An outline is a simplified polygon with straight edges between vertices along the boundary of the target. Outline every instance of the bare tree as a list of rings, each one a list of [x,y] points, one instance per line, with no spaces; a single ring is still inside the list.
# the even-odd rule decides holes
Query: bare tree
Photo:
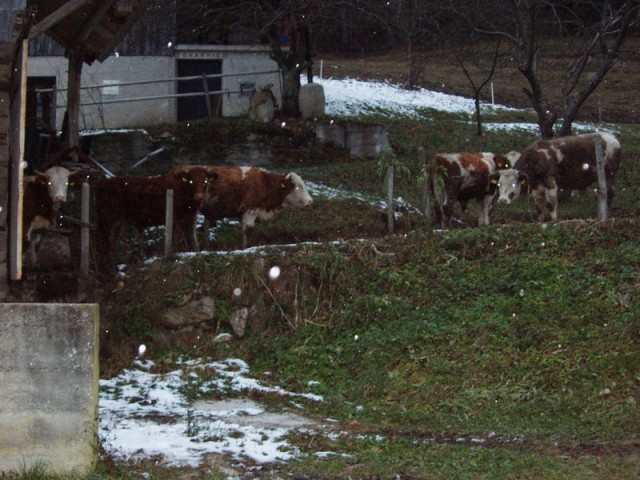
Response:
[[[537,115],[541,136],[548,139],[554,135],[554,126],[559,117],[563,118],[558,135],[570,135],[573,123],[582,105],[602,82],[620,53],[631,27],[637,20],[640,6],[636,0],[586,0],[579,2],[556,0],[461,1],[451,0],[457,11],[462,12],[477,31],[490,36],[504,38],[512,44],[518,63],[518,68],[528,83],[524,91]],[[554,68],[562,68],[561,82],[559,89],[560,104],[554,104],[550,101],[543,84],[544,75],[540,70],[539,59],[543,53],[549,54],[552,48],[557,49],[560,44],[565,54],[554,63]]]
[[[388,30],[392,39],[397,39],[404,45],[407,64],[407,79],[405,84],[406,88],[414,88],[425,68],[428,60],[428,53],[442,37],[442,19],[448,17],[448,13],[442,8],[443,2],[429,2],[422,0],[398,0],[394,1],[378,0],[368,1],[354,0],[354,6]]]
[[[483,50],[483,46],[479,43],[475,43],[463,49],[452,47],[452,54],[466,77],[472,89],[473,93],[477,131],[478,136],[483,136],[482,123],[482,118],[480,104],[480,98],[483,90],[493,77],[498,63],[500,48],[500,38],[495,43],[493,51],[488,54]]]

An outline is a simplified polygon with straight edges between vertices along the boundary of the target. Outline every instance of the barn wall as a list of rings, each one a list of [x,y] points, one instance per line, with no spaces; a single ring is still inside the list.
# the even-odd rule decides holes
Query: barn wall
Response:
[[[79,122],[81,129],[94,129],[132,127],[158,124],[175,121],[175,99],[166,99],[107,104],[100,106],[82,106]],[[82,86],[102,85],[106,82],[126,82],[163,79],[174,77],[174,59],[170,57],[111,56],[102,63],[96,62],[91,66],[84,64],[82,72]],[[175,85],[171,82],[157,83],[118,87],[116,94],[111,87],[82,90],[81,103],[97,102],[105,100],[174,94]],[[55,76],[57,89],[67,89],[67,60],[63,57],[31,57],[29,61],[29,77],[42,76]],[[65,108],[57,108],[56,129],[61,130]],[[66,92],[58,92],[56,105],[64,107],[66,103]]]
[[[269,47],[221,46],[176,46],[174,56],[111,56],[102,63],[96,62],[92,65],[84,65],[82,72],[82,85],[102,85],[106,81],[124,82],[173,78],[177,76],[177,61],[181,59],[222,59],[222,74],[229,74],[266,71],[275,71],[278,65],[269,58]],[[163,99],[107,104],[100,106],[85,106],[81,108],[80,129],[125,128],[174,123],[177,118],[176,99]],[[275,74],[249,74],[238,77],[222,77],[222,90],[229,93],[223,96],[222,115],[227,117],[247,115],[250,96],[240,94],[240,83],[248,83],[260,88],[268,84],[273,84],[273,92],[280,103],[281,93],[279,76]],[[171,95],[177,91],[176,81],[120,87],[118,93],[113,95],[100,88],[82,91],[81,103],[146,96]],[[55,76],[57,89],[67,88],[67,58],[57,56],[47,57],[29,57],[28,77],[42,77]],[[64,109],[58,107],[56,129],[61,130]],[[66,103],[66,92],[60,92],[57,96],[57,104],[64,107]]]
[[[28,470],[38,465],[45,465],[50,471],[60,474],[86,474],[94,467],[97,457],[97,429],[99,368],[98,363],[98,304],[0,304],[0,317],[2,321],[2,334],[0,338],[0,448],[0,478],[4,472]]]

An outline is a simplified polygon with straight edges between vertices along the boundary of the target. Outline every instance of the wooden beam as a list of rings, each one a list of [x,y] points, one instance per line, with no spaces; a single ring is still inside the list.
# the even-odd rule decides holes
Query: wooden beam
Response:
[[[137,0],[137,6],[133,6],[133,13],[129,15],[127,19],[119,28],[118,32],[113,36],[105,49],[97,56],[97,60],[103,62],[110,55],[117,45],[131,28],[134,22],[138,19],[149,0]]]
[[[50,14],[30,29],[28,38],[32,39],[43,33],[63,19],[78,9],[94,0],[71,0]]]
[[[19,48],[15,64],[17,71],[14,78],[18,83],[11,103],[9,140],[11,185],[10,198],[11,213],[9,229],[9,280],[22,280],[22,250],[23,226],[22,222],[23,206],[23,168],[24,142],[27,84],[28,40],[24,39]]]
[[[76,40],[76,41],[80,43],[84,43],[89,37],[94,30],[101,21],[108,11],[109,9],[116,0],[102,0],[99,5],[96,9],[92,11],[92,16],[84,23]]]
[[[81,75],[83,63],[84,51],[84,47],[82,43],[76,47],[68,50],[68,59],[69,63],[68,76],[67,109],[68,131],[67,143],[66,147],[71,148],[78,146],[79,124],[80,98]]]

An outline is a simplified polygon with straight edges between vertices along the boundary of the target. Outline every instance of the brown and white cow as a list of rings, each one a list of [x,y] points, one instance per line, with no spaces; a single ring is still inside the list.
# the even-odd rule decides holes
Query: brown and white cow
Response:
[[[166,216],[166,190],[173,190],[173,232],[175,249],[197,249],[197,241],[195,237],[195,225],[198,208],[205,197],[207,185],[216,175],[201,167],[186,169],[175,167],[165,174],[153,177],[117,177],[105,179],[99,182],[95,188],[97,235],[97,250],[99,262],[103,268],[108,254],[114,252],[121,227],[126,222],[132,224],[140,229],[152,226],[164,225]]]
[[[256,221],[266,222],[272,220],[282,209],[292,207],[306,207],[311,205],[313,201],[300,176],[293,172],[286,175],[270,172],[260,168],[251,167],[208,166],[208,170],[216,174],[216,178],[208,186],[207,197],[201,206],[201,213],[213,224],[222,218],[240,218],[243,242],[243,249],[248,246],[247,230],[253,227]]]
[[[499,171],[498,189],[499,189],[498,203],[507,205],[518,198],[523,188],[528,189],[534,193],[539,221],[545,221],[545,206],[549,211],[551,221],[557,220],[558,189],[569,190],[583,190],[597,181],[595,143],[596,134],[590,133],[544,140],[539,140],[527,147],[512,169]],[[609,133],[600,133],[604,155],[607,196],[609,204],[613,197],[613,181],[621,160],[621,145],[617,138]]]
[[[66,168],[61,166],[53,166],[43,172],[37,170],[35,176],[25,177],[23,183],[23,203],[22,212],[23,234],[23,246],[28,248],[27,254],[29,261],[32,261],[35,251],[35,244],[33,236],[33,232],[39,229],[52,229],[56,224],[56,218],[59,214],[60,206],[67,201],[69,185],[83,177],[79,170],[70,171]]]
[[[471,199],[476,199],[479,205],[478,226],[489,225],[489,215],[497,189],[496,181],[491,181],[495,172],[502,169],[511,168],[519,156],[518,152],[513,151],[503,156],[487,152],[438,153],[435,157],[435,163],[442,176],[443,182],[443,199],[436,194],[434,182],[430,183],[435,202],[435,221],[443,226],[450,222],[456,200],[460,203],[462,210],[466,210],[467,204]]]

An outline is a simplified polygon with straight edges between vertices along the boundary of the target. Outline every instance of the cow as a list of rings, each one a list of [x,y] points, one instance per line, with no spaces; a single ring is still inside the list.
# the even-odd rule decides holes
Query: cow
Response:
[[[527,147],[513,167],[499,172],[498,187],[498,204],[508,205],[518,198],[523,188],[527,189],[534,193],[539,222],[546,220],[545,207],[549,212],[550,220],[557,221],[558,189],[571,190],[584,190],[597,181],[595,142],[596,133],[578,135],[539,140]],[[604,165],[608,203],[611,203],[613,196],[613,182],[621,160],[621,145],[617,138],[609,133],[600,133],[604,156]]]
[[[36,239],[34,235],[35,231],[41,229],[51,229],[55,227],[61,205],[67,201],[69,185],[80,179],[82,175],[79,170],[71,171],[61,166],[53,166],[44,171],[37,171],[35,176],[25,176],[23,180],[23,204],[22,208],[23,246],[26,250],[28,263],[32,263],[35,258]]]
[[[271,172],[260,168],[253,167],[208,166],[208,171],[215,173],[215,180],[209,183],[206,197],[201,207],[201,211],[205,218],[213,224],[224,218],[241,218],[242,245],[245,249],[248,245],[247,231],[254,226],[256,220],[263,222],[271,221],[282,209],[292,207],[307,207],[312,205],[313,201],[300,176],[292,172],[286,175]]]
[[[186,170],[178,166],[163,175],[151,177],[115,177],[102,180],[95,187],[96,218],[97,228],[97,252],[100,265],[104,269],[108,254],[114,252],[121,227],[125,222],[135,225],[139,230],[151,226],[165,225],[166,216],[166,190],[173,190],[173,226],[174,250],[185,248],[195,250],[198,245],[195,235],[195,225],[198,208],[205,197],[207,185],[216,175],[201,167]]]
[[[493,176],[495,172],[502,169],[511,168],[519,156],[518,152],[512,151],[503,156],[487,152],[436,153],[434,164],[438,172],[432,172],[430,186],[435,203],[435,222],[443,226],[450,222],[456,200],[460,203],[462,210],[466,210],[467,204],[471,199],[476,199],[479,205],[478,226],[489,225],[489,215],[497,189],[496,182]],[[435,193],[435,183],[434,174],[440,175],[443,183],[442,196]]]
[[[267,123],[273,120],[275,111],[278,107],[277,101],[272,91],[273,84],[269,84],[258,90],[254,90],[251,94],[249,100],[249,119],[256,121],[260,121]]]

